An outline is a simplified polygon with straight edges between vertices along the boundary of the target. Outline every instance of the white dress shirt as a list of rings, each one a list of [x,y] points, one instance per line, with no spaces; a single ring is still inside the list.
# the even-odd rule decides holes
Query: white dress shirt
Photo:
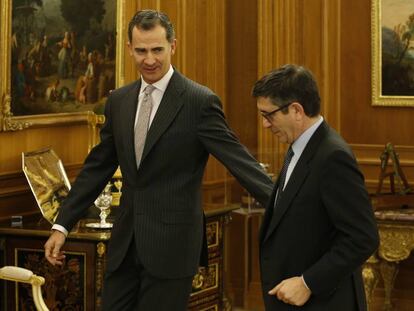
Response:
[[[287,184],[291,175],[307,144],[313,135],[314,133],[323,121],[324,120],[322,116],[319,117],[321,118],[317,121],[297,138],[292,144],[292,149],[294,153],[294,154],[288,167],[286,174],[285,183],[283,189]]]

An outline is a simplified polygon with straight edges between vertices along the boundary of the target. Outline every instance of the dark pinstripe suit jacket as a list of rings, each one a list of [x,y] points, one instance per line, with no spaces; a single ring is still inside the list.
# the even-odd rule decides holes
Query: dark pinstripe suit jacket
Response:
[[[220,160],[249,192],[263,204],[266,204],[272,188],[272,183],[255,160],[239,142],[227,125],[221,107],[220,99],[210,90],[188,79],[175,71],[169,83],[148,133],[139,170],[137,170],[134,151],[134,125],[140,81],[135,82],[112,92],[107,101],[105,112],[106,120],[101,132],[101,142],[90,152],[80,173],[62,207],[56,222],[68,229],[72,228],[97,196],[112,175],[119,164],[123,175],[123,185],[120,211],[115,222],[109,247],[107,269],[112,272],[118,267],[126,252],[132,236],[134,236],[141,263],[155,276],[169,278],[183,277],[192,275],[197,271],[203,244],[203,213],[201,205],[201,185],[204,169],[210,153]]]

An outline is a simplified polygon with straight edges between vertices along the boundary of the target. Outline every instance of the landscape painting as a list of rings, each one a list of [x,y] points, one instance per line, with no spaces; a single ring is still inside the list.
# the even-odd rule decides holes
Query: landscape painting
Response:
[[[115,88],[116,38],[116,25],[117,7],[116,0],[12,0],[11,14],[11,111],[14,116],[91,111],[102,115],[104,105],[110,90]]]
[[[373,104],[395,106],[414,106],[414,1],[408,0],[373,0],[373,23],[374,27],[373,32],[373,86],[375,91],[373,94]]]

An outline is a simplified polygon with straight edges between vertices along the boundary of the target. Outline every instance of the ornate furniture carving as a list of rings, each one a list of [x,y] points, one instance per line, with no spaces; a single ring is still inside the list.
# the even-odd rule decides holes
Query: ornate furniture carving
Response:
[[[398,265],[400,261],[407,259],[414,248],[414,196],[405,176],[400,166],[399,157],[391,143],[387,143],[380,157],[381,163],[378,186],[375,194],[371,196],[371,200],[372,204],[378,224],[380,239],[380,244],[376,253],[370,257],[364,266],[363,273],[368,306],[369,310],[372,304],[372,294],[378,282],[379,275],[384,280],[384,311],[392,310],[391,296],[398,270]],[[389,178],[390,193],[381,193],[385,178]],[[388,162],[390,158],[392,162],[392,169],[388,171]]]
[[[66,260],[63,267],[54,267],[47,263],[44,257],[43,246],[50,232],[50,225],[44,220],[38,222],[24,219],[21,227],[11,227],[10,222],[0,224],[0,254],[4,252],[5,264],[25,267],[40,275],[44,275],[45,283],[42,290],[46,305],[51,309],[61,309],[65,307],[83,310],[100,310],[106,254],[107,243],[110,237],[110,230],[96,230],[87,228],[83,225],[89,220],[82,220],[71,232],[65,245]],[[229,310],[223,292],[223,264],[224,226],[229,220],[229,212],[237,207],[218,205],[206,210],[207,224],[207,235],[209,255],[209,268],[200,270],[194,278],[193,285],[193,292],[190,297],[189,310],[203,310],[208,311]],[[3,285],[7,290],[0,292],[0,309],[11,310],[16,310],[16,303],[22,309],[29,309],[34,307],[33,297],[30,293],[30,288],[24,284],[15,285],[11,283]],[[7,291],[6,297],[1,296]]]
[[[379,211],[375,212],[378,224],[380,239],[380,245],[378,250],[366,263],[363,270],[363,274],[368,304],[369,308],[372,301],[372,294],[378,282],[379,277],[382,277],[384,284],[384,310],[388,311],[393,310],[392,305],[391,298],[395,280],[398,272],[398,265],[400,261],[407,259],[414,248],[414,209],[398,210]]]

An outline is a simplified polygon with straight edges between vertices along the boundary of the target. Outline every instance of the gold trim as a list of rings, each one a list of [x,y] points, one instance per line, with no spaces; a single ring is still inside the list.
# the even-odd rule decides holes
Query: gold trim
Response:
[[[96,246],[97,255],[98,255],[96,259],[96,269],[95,273],[96,277],[95,281],[96,285],[95,292],[95,309],[99,310],[101,309],[102,299],[102,294],[104,275],[105,259],[106,247],[105,243],[101,242],[99,242]]]
[[[207,308],[200,309],[199,311],[218,311],[218,307],[216,303],[215,305],[207,307]]]
[[[13,115],[11,111],[11,96],[7,94],[3,94],[2,103],[2,110],[3,108],[2,117],[3,115],[2,130],[5,131],[13,131],[22,130],[32,125],[32,123],[28,121],[20,121],[20,122],[12,119]]]
[[[208,287],[199,291],[193,292],[191,293],[190,297],[197,295],[204,292],[213,290],[217,288],[218,288],[220,282],[219,277],[219,263],[215,262],[210,264],[209,265],[208,269],[203,268],[199,268],[199,272],[194,276],[193,280],[193,284],[198,285],[196,286],[192,287],[197,289],[202,287],[204,284],[204,275],[208,274],[209,276],[211,267],[215,267],[215,282],[214,286]]]
[[[8,0],[0,0],[0,19],[2,22],[2,30],[0,33],[0,131],[14,131],[23,130],[32,127],[38,127],[65,124],[71,124],[82,123],[89,124],[94,131],[97,125],[104,123],[104,116],[95,114],[91,111],[71,113],[63,113],[20,116],[14,116],[11,110],[11,51],[9,47],[11,46],[11,35],[12,1]],[[123,85],[125,80],[124,63],[125,33],[125,0],[113,0],[117,1],[116,26],[117,37],[116,38],[116,52],[115,85],[117,88]],[[90,139],[89,147],[91,148],[96,144],[98,137],[92,132]]]
[[[372,65],[371,71],[372,93],[372,105],[375,106],[414,106],[414,96],[385,96],[381,94],[382,86],[382,72],[381,68],[382,60],[382,34],[381,19],[382,15],[381,6],[382,0],[371,0],[371,43]]]
[[[407,259],[410,255],[411,251],[414,250],[414,227],[410,226],[394,224],[387,224],[379,223],[379,230],[380,238],[381,242],[378,250],[379,256],[389,262],[398,262]]]
[[[7,235],[23,236],[40,237],[46,237],[50,236],[50,231],[44,230],[32,229],[10,228],[0,228],[0,234]],[[81,232],[74,231],[69,232],[69,238],[76,240],[80,240],[103,241],[108,241],[110,237],[111,232],[91,232],[79,231]]]
[[[207,222],[206,227],[206,228],[209,227],[214,228],[214,224],[215,225],[215,229],[214,232],[210,232],[215,236],[215,243],[213,244],[208,245],[208,248],[214,247],[219,245],[219,235],[220,225],[219,221],[214,221],[212,222]],[[208,241],[208,236],[207,239]],[[206,233],[208,233],[207,231]]]
[[[116,71],[115,84],[116,88],[123,86],[125,82],[124,57],[124,52],[126,42],[125,39],[126,24],[125,9],[125,0],[117,0],[117,14],[116,18],[117,22],[116,27],[116,35],[117,33],[116,42]]]

